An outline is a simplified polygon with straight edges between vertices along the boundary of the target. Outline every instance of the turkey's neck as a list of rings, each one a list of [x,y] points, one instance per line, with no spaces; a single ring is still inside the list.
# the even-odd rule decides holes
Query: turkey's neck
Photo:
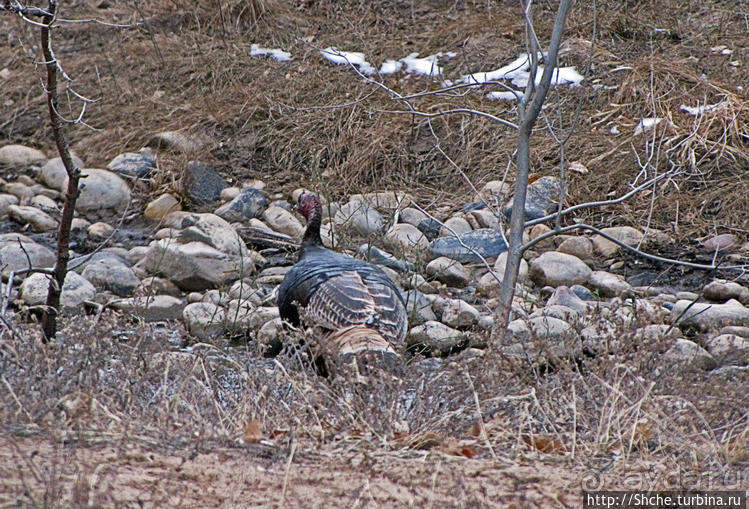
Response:
[[[302,240],[300,252],[300,258],[303,256],[305,248],[316,246],[323,246],[320,233],[322,214],[322,209],[321,205],[317,205],[314,210],[307,220],[307,226]]]

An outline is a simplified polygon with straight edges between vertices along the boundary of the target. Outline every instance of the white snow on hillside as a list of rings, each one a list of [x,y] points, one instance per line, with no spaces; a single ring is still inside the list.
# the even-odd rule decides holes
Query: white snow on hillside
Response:
[[[272,49],[260,47],[258,44],[251,44],[250,55],[253,56],[258,56],[271,55],[275,60],[280,61],[287,61],[291,60],[291,53],[284,51],[280,49]]]

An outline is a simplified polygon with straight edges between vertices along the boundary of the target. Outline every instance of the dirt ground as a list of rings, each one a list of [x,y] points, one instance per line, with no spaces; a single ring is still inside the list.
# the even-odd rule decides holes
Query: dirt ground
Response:
[[[177,323],[162,327],[108,315],[64,319],[60,345],[42,346],[37,325],[10,307],[5,317],[13,329],[0,328],[0,507],[580,507],[583,489],[749,489],[749,370],[738,365],[714,374],[663,362],[666,340],[646,340],[621,329],[627,348],[565,364],[537,367],[511,361],[491,350],[467,350],[441,360],[415,356],[400,379],[320,379],[302,353],[291,351],[267,360],[249,343],[196,344]],[[158,131],[176,130],[201,141],[192,151],[159,153],[159,173],[151,187],[137,190],[134,210],[162,191],[174,191],[186,161],[197,159],[212,165],[232,184],[260,178],[274,194],[306,186],[331,198],[382,189],[406,189],[439,218],[476,199],[473,189],[513,168],[514,132],[481,117],[445,116],[430,120],[406,114],[407,106],[342,66],[336,68],[318,56],[324,46],[364,52],[376,63],[418,51],[422,56],[454,50],[458,57],[440,62],[451,77],[498,68],[524,52],[524,28],[517,2],[280,1],[276,0],[118,3],[105,1],[61,4],[64,17],[140,25],[129,30],[93,23],[63,23],[55,33],[56,53],[78,92],[98,100],[88,106],[84,124],[70,128],[72,147],[91,167],[103,167],[119,152],[139,150]],[[549,97],[550,126],[560,135],[577,125],[565,148],[566,161],[581,161],[589,173],[568,172],[569,204],[616,196],[629,189],[638,174],[678,170],[680,175],[621,205],[581,211],[579,218],[597,226],[646,225],[669,234],[674,241],[667,254],[703,262],[700,243],[714,234],[733,233],[745,242],[749,231],[749,95],[749,12],[736,0],[620,2],[577,3],[568,20],[562,62],[588,74],[586,86],[554,89]],[[0,118],[0,144],[24,143],[54,154],[39,77],[38,29],[4,12],[0,14]],[[486,100],[484,93],[415,96],[412,105],[427,113],[451,108],[484,109],[514,121],[514,105]],[[557,174],[560,148],[542,125],[533,136],[532,162],[535,176]],[[383,83],[407,96],[438,88],[441,83],[423,76],[383,77]],[[292,51],[291,63],[249,56],[250,43]],[[536,6],[536,30],[547,41],[556,2]],[[703,273],[671,271],[667,282],[695,290],[705,278]],[[651,138],[634,134],[640,118],[667,118]],[[695,119],[679,107],[724,103],[719,113]],[[664,267],[627,260],[624,271],[662,273]],[[67,93],[65,113],[76,117],[82,104]]]

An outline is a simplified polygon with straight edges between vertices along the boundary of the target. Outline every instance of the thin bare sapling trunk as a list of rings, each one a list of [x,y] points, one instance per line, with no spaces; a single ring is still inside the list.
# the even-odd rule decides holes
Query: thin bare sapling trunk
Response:
[[[544,61],[544,70],[539,84],[535,87],[535,71],[537,67],[537,53],[539,49],[536,39],[530,11],[530,5],[527,6],[526,26],[530,44],[531,71],[525,94],[518,102],[518,116],[517,171],[512,208],[507,261],[502,281],[499,305],[495,322],[496,324],[492,339],[496,342],[504,336],[508,323],[520,265],[523,253],[523,233],[525,226],[525,207],[530,168],[530,140],[533,128],[540,113],[547,94],[556,64],[565,22],[570,8],[571,0],[560,0],[551,37],[548,54]]]
[[[70,233],[81,172],[74,164],[64,130],[64,121],[58,111],[58,91],[57,87],[58,65],[52,46],[51,33],[57,10],[57,0],[50,0],[48,12],[42,16],[44,26],[40,27],[41,35],[41,45],[45,61],[46,71],[46,94],[50,121],[57,149],[69,177],[58,231],[56,261],[51,279],[44,312],[42,319],[43,343],[55,338],[57,328],[57,319],[59,312],[61,291],[68,270]]]

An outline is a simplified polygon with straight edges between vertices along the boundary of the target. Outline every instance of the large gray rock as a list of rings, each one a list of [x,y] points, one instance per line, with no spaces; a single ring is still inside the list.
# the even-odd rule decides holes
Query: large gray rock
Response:
[[[43,165],[39,171],[38,177],[45,186],[63,192],[65,191],[65,187],[67,180],[67,172],[61,158],[57,157],[49,160]],[[85,166],[83,161],[79,157],[72,155],[73,162],[76,167],[81,169]]]
[[[464,217],[458,216],[453,216],[444,221],[444,225],[441,227],[440,234],[441,237],[448,237],[456,235],[459,236],[471,232],[473,229],[468,221]]]
[[[749,304],[749,289],[736,282],[724,280],[714,280],[706,285],[703,289],[703,296],[707,299],[719,302],[724,302],[730,299],[735,299],[745,305]]]
[[[641,231],[629,226],[620,226],[600,229],[602,232],[623,243],[628,246],[633,247],[637,246],[643,238],[643,234]],[[604,257],[608,257],[612,256],[622,249],[619,245],[599,235],[595,235],[592,240],[595,251],[600,255]]]
[[[199,207],[216,204],[220,201],[221,192],[224,188],[229,187],[228,183],[218,174],[214,168],[204,163],[196,161],[190,161],[187,165],[186,169],[181,180],[181,186],[182,194],[187,197],[192,204]]]
[[[421,231],[412,225],[405,223],[399,223],[394,225],[385,235],[384,241],[389,248],[398,251],[406,253],[411,252],[421,252],[426,250],[429,246],[427,239]]]
[[[212,340],[221,336],[224,330],[226,311],[221,307],[215,304],[207,302],[190,303],[183,308],[182,317],[185,326],[189,333],[201,340]]]
[[[302,236],[305,230],[301,223],[292,213],[281,207],[272,205],[263,212],[263,218],[270,227],[277,232],[283,233],[292,237],[299,238]]]
[[[429,245],[429,249],[430,255],[434,258],[442,256],[450,258],[463,263],[467,262],[480,261],[481,257],[488,258],[496,257],[507,250],[507,245],[499,232],[491,229],[479,229],[464,234],[459,237],[443,237],[433,240]]]
[[[670,365],[677,364],[685,364],[705,370],[710,370],[717,367],[717,363],[713,356],[703,348],[695,343],[689,340],[681,338],[677,338],[673,346],[663,355],[662,359]]]
[[[477,324],[480,316],[479,312],[475,307],[460,299],[447,299],[442,311],[441,322],[456,329],[460,329],[472,327]]]
[[[26,166],[38,161],[46,159],[46,155],[41,151],[33,148],[21,145],[12,145],[14,144],[0,147],[0,165],[9,166]]]
[[[413,271],[415,267],[412,263],[400,260],[391,254],[376,247],[370,244],[362,244],[357,248],[357,252],[372,263],[385,266],[400,272]]]
[[[137,153],[122,153],[118,155],[107,165],[107,169],[127,178],[148,178],[156,168],[156,158],[153,152],[150,148],[143,148]]]
[[[537,219],[546,215],[554,211],[557,205],[560,193],[561,183],[558,177],[546,176],[540,178],[532,183],[528,186],[525,207],[525,216],[527,220]],[[512,213],[512,199],[506,205],[504,212],[508,219]]]
[[[467,285],[470,281],[470,274],[462,264],[452,259],[445,257],[440,257],[433,260],[427,264],[426,269],[427,274],[450,286],[463,287]]]
[[[164,193],[148,203],[144,211],[144,216],[149,219],[155,221],[159,221],[172,212],[179,211],[182,209],[178,199],[173,195],[168,193]]]
[[[125,264],[119,263],[114,263],[110,260],[103,259],[92,263],[87,264],[81,275],[95,286],[98,291],[109,291],[120,297],[125,297],[131,295],[140,284],[140,280],[135,274],[132,268]]]
[[[587,306],[586,302],[577,295],[567,286],[561,285],[556,288],[550,297],[547,302],[547,306],[560,305],[573,309],[581,313],[585,313]]]
[[[3,277],[7,277],[11,272],[15,272],[29,268],[29,259],[31,262],[31,268],[48,268],[54,265],[56,258],[55,253],[46,247],[26,239],[21,241],[21,244],[12,241],[6,242],[0,242],[0,272]]]
[[[189,214],[183,217],[180,225],[183,229],[180,235],[181,240],[188,242],[198,241],[208,245],[228,254],[235,255],[242,255],[247,256],[248,251],[244,242],[234,228],[226,221],[217,215],[209,213],[197,214]]]
[[[740,302],[732,299],[723,304],[697,303],[687,300],[680,300],[675,303],[671,311],[672,320],[678,320],[677,325],[681,328],[695,327],[701,330],[717,329],[724,326],[749,326],[749,308],[744,307]]]
[[[93,300],[96,290],[92,284],[84,278],[74,272],[67,272],[60,299],[60,303],[63,311],[70,312],[83,312],[83,302]],[[40,273],[34,273],[27,277],[20,286],[20,299],[30,306],[44,305],[46,302],[51,276]]]
[[[356,234],[366,237],[370,235],[381,231],[384,223],[382,215],[370,205],[360,201],[350,201],[340,207],[336,213],[333,221],[336,226],[349,228]]]
[[[19,200],[16,196],[9,194],[0,194],[0,217],[7,215],[9,207],[13,205],[18,205]]]
[[[57,221],[48,214],[35,207],[29,206],[12,205],[7,208],[8,216],[14,221],[23,225],[28,224],[33,232],[39,233],[56,229],[58,225]]]
[[[707,340],[707,349],[713,357],[723,365],[731,364],[736,365],[745,365],[749,364],[749,339],[744,337],[733,334],[721,334]]]
[[[561,285],[570,286],[576,284],[581,284],[587,282],[592,272],[592,270],[581,260],[574,256],[553,251],[542,254],[530,262],[530,277],[537,284],[541,286],[547,285],[556,287]]]
[[[147,322],[152,322],[174,320],[181,319],[185,303],[180,299],[171,295],[157,295],[142,296],[120,299],[112,302],[108,305],[116,310],[129,315],[135,315]]]
[[[244,188],[229,202],[216,209],[215,214],[230,222],[236,222],[245,221],[252,218],[260,218],[268,205],[268,201],[264,193],[258,189],[250,188]]]
[[[254,264],[252,258],[229,255],[201,242],[191,242],[187,244],[180,244],[170,239],[163,239],[152,243],[143,259],[135,266],[150,274],[165,277],[184,290],[203,290],[227,284],[254,272]]]
[[[423,322],[437,319],[437,318],[431,306],[431,301],[421,292],[417,290],[409,290],[402,293],[405,303],[410,322]]]
[[[118,175],[107,170],[97,169],[83,169],[82,174],[86,176],[80,180],[79,189],[79,195],[76,201],[75,209],[80,212],[97,211],[103,209],[112,209],[118,212],[123,211],[130,201],[131,193],[127,183]],[[67,188],[67,176],[62,187]]]
[[[588,280],[589,286],[599,294],[604,297],[624,296],[631,295],[633,290],[630,284],[626,282],[623,276],[617,275],[604,271],[593,271]]]

